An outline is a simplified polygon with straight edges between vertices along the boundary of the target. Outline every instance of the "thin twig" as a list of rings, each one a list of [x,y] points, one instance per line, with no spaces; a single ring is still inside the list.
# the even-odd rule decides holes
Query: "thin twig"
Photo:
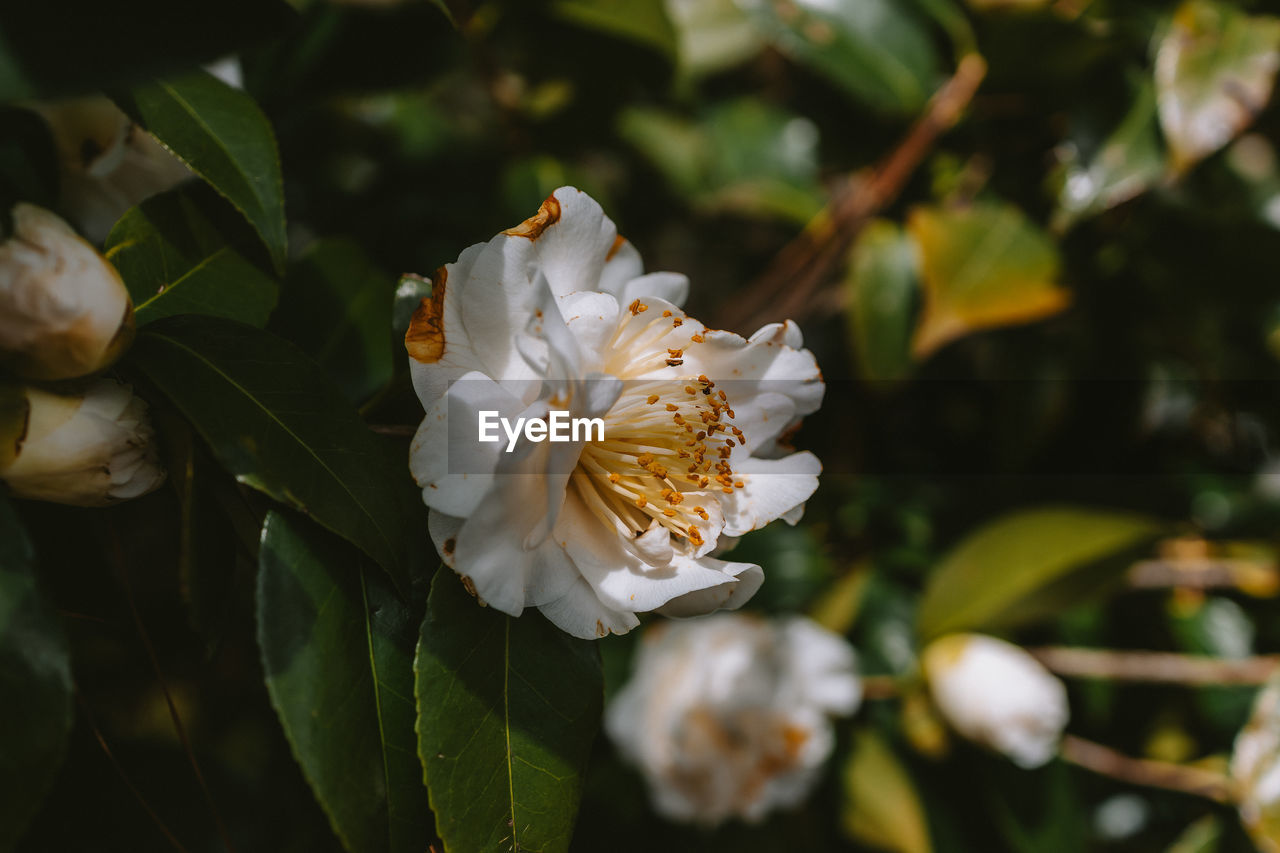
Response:
[[[723,314],[724,326],[749,331],[756,323],[782,316],[797,318],[808,315],[820,301],[814,298],[832,270],[842,259],[865,223],[899,194],[909,178],[935,144],[939,136],[955,124],[972,99],[987,71],[986,61],[973,52],[961,58],[953,76],[933,95],[920,118],[896,147],[867,178],[858,172],[845,178],[833,191],[831,200],[798,237],[781,249],[770,265]]]
[[[228,853],[236,853],[236,848],[211,793],[160,665],[159,661],[140,614],[128,579],[123,552],[116,530],[111,528],[112,549],[117,577],[124,591],[134,624],[147,654],[154,674],[165,698],[173,725],[210,811],[218,833]]]
[[[1099,774],[1128,783],[1180,792],[1210,799],[1220,803],[1232,802],[1233,789],[1229,779],[1220,773],[1201,768],[1167,762],[1134,758],[1105,745],[1072,735],[1065,735],[1059,753],[1064,760]]]
[[[123,782],[159,830],[179,853],[188,853],[187,848],[181,844],[150,805],[140,791],[133,783],[105,740],[87,703],[77,687],[74,695],[82,713],[90,729],[107,759],[113,766]]]
[[[399,437],[412,437],[415,433],[418,427],[410,425],[384,424],[371,424],[369,427],[371,431],[378,434]]]
[[[895,698],[901,694],[898,679],[893,676],[883,675],[876,676],[863,676],[862,681],[862,695],[864,700],[878,700]]]
[[[1204,590],[1218,588],[1238,589],[1255,596],[1271,596],[1280,591],[1280,577],[1274,565],[1244,558],[1219,558],[1207,557],[1193,561],[1182,559],[1157,559],[1140,561],[1132,566],[1127,575],[1129,586],[1140,589],[1178,588]]]
[[[1211,685],[1258,685],[1266,682],[1280,667],[1280,654],[1239,659],[1228,659],[1160,652],[1103,650],[1066,647],[1029,648],[1030,653],[1050,670],[1061,675],[1086,678],[1200,686]]]

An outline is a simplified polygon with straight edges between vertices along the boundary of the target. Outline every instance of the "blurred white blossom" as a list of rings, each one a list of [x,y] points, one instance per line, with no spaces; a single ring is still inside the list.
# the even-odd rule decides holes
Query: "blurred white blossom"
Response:
[[[922,654],[922,664],[934,702],[948,723],[962,736],[1005,755],[1020,767],[1031,768],[1045,764],[1053,757],[1070,714],[1065,689],[1059,680],[1023,649],[993,637],[976,634],[953,634],[932,642]]]
[[[1266,853],[1280,853],[1280,678],[1273,678],[1258,694],[1254,702],[1251,718],[1236,738],[1230,764],[1230,774],[1236,786],[1239,810],[1242,822],[1259,848]]]
[[[787,432],[818,407],[825,389],[816,363],[792,322],[766,325],[749,338],[708,328],[681,311],[689,281],[675,273],[644,273],[639,254],[587,194],[565,186],[545,201],[536,217],[470,249],[434,275],[432,298],[422,300],[405,337],[414,385],[427,414],[411,447],[410,467],[430,508],[429,531],[444,559],[485,603],[514,616],[534,605],[563,630],[586,639],[627,632],[639,623],[635,613],[656,610],[671,616],[693,616],[742,605],[764,578],[759,566],[712,557],[715,547],[780,517],[794,525],[815,488],[821,466],[815,455],[786,447]],[[522,440],[508,453],[501,442],[477,442],[480,411],[546,422],[551,409],[603,421],[603,434],[557,443]]]
[[[58,155],[61,190],[59,204],[61,210],[95,245],[103,242],[116,222],[127,210],[150,196],[171,188],[192,175],[188,167],[105,97],[95,96],[39,103],[34,107],[50,127]]]
[[[8,386],[0,390],[0,433],[7,439],[0,451],[0,477],[16,496],[83,506],[102,506],[143,495],[157,488],[166,477],[158,456],[146,403],[133,394],[131,387],[109,379],[97,379],[81,394],[56,395],[39,389]]]
[[[14,231],[0,245],[0,363],[27,378],[54,380],[82,376],[104,368],[117,358],[133,339],[133,311],[129,295],[115,268],[56,215],[33,205],[20,203],[10,212]]]
[[[605,728],[623,756],[639,767],[647,781],[655,808],[669,819],[714,825],[732,817],[755,821],[774,809],[796,805],[810,792],[834,743],[831,716],[853,713],[862,699],[854,651],[842,638],[801,617],[772,622],[740,614],[719,614],[695,620],[658,624],[644,631],[631,680],[619,691],[606,710]]]

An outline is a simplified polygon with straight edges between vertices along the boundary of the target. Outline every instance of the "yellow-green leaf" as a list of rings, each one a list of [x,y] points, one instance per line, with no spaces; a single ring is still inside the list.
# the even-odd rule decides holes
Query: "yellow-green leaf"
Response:
[[[857,370],[865,379],[876,381],[892,381],[904,378],[911,369],[911,331],[918,301],[920,268],[917,243],[895,224],[886,220],[875,220],[865,227],[852,250],[845,285],[845,297],[850,338],[857,356]]]
[[[1188,0],[1178,8],[1157,47],[1155,66],[1159,119],[1169,144],[1174,168],[1181,172],[1226,144],[1250,123],[1269,100],[1280,61],[1280,19],[1268,16],[1249,16],[1228,5],[1206,0]]]
[[[913,354],[922,360],[947,343],[976,331],[1034,321],[1062,311],[1070,301],[1069,293],[1058,285],[1060,257],[1052,240],[1013,206],[999,203],[982,203],[966,208],[919,207],[911,212],[906,227],[919,246],[925,293],[924,309],[913,339]]]
[[[881,736],[872,729],[864,728],[854,733],[852,751],[842,770],[843,798],[841,810],[841,825],[846,835],[858,843],[895,853],[929,853],[932,849],[924,809],[914,783],[901,761]]]
[[[1118,576],[1128,565],[1113,565],[1106,559],[1133,550],[1155,539],[1162,529],[1159,523],[1146,517],[1115,511],[1080,508],[1058,507],[1019,511],[1000,517],[966,537],[945,556],[927,584],[918,614],[918,634],[926,640],[954,631],[1008,628],[1045,617],[1078,600],[1082,591],[1092,590],[1109,577]],[[1073,588],[1069,582],[1078,576],[1084,590]]]

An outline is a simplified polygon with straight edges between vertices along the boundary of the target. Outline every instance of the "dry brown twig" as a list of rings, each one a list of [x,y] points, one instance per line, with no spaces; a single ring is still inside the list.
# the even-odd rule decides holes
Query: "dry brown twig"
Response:
[[[1280,668],[1280,654],[1239,659],[1229,659],[1161,652],[1108,650],[1065,647],[1042,647],[1027,650],[1050,670],[1062,676],[1199,686],[1212,685],[1261,685]]]
[[[1112,748],[1074,735],[1065,735],[1061,743],[1060,754],[1064,760],[1099,774],[1131,784],[1161,788],[1207,798],[1220,803],[1228,803],[1234,799],[1231,781],[1221,773],[1199,767],[1131,757]]]
[[[961,58],[952,77],[937,91],[905,137],[868,176],[861,172],[847,176],[834,188],[830,201],[801,234],[781,249],[767,269],[748,286],[741,299],[731,303],[722,316],[724,327],[746,331],[778,317],[803,318],[824,301],[815,298],[835,267],[840,263],[865,223],[895,198],[942,134],[956,124],[987,73],[986,61],[974,52]]]

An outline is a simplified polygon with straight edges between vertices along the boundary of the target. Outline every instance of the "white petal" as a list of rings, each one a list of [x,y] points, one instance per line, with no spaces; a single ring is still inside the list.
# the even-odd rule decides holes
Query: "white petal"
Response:
[[[596,291],[608,255],[614,244],[617,234],[616,228],[597,203],[586,194],[572,187],[562,187],[552,193],[559,206],[559,219],[548,226],[538,235],[531,238],[515,238],[529,241],[536,250],[538,266],[545,275],[556,295],[561,296],[577,291]]]
[[[573,636],[585,639],[597,639],[612,634],[625,634],[638,625],[639,621],[633,613],[610,609],[601,602],[587,582],[579,576],[563,596],[539,606],[540,611],[555,625]]]
[[[778,459],[747,458],[734,461],[734,477],[744,483],[744,487],[722,495],[721,505],[725,518],[725,532],[731,536],[739,536],[751,530],[758,529],[802,505],[816,490],[822,466],[816,456],[806,451]]]
[[[556,536],[602,602],[612,609],[642,612],[652,610],[675,598],[692,591],[723,584],[727,578],[719,570],[720,562],[710,558],[698,559],[676,552],[668,565],[660,567],[650,566],[634,550],[624,547],[622,539],[613,531],[606,528],[587,508],[575,491],[565,502]]]
[[[430,507],[455,516],[466,517],[473,512],[484,494],[492,487],[493,476],[508,441],[500,426],[496,431],[499,435],[498,442],[479,442],[478,437],[479,411],[497,411],[500,417],[512,419],[520,416],[525,407],[510,391],[483,374],[472,371],[451,385],[447,394],[431,405],[410,446],[410,470],[423,492],[424,502]]]
[[[639,252],[630,242],[620,238],[615,238],[615,243],[601,273],[597,287],[599,291],[610,294],[621,300],[626,284],[643,274],[643,264]]]
[[[598,364],[603,357],[604,350],[617,328],[619,309],[618,301],[608,294],[592,292],[577,292],[561,298],[559,306],[569,330],[577,340],[584,358],[588,364]]]
[[[703,615],[725,609],[736,609],[746,603],[755,593],[763,582],[764,575],[761,567],[752,564],[722,561],[707,556],[696,561],[702,566],[716,571],[722,583],[675,597],[656,611],[660,614],[675,618],[685,618]]]
[[[620,302],[625,305],[630,305],[637,298],[655,298],[663,300],[676,306],[683,305],[687,298],[689,290],[689,279],[682,274],[667,272],[656,272],[635,278],[626,284]]]

